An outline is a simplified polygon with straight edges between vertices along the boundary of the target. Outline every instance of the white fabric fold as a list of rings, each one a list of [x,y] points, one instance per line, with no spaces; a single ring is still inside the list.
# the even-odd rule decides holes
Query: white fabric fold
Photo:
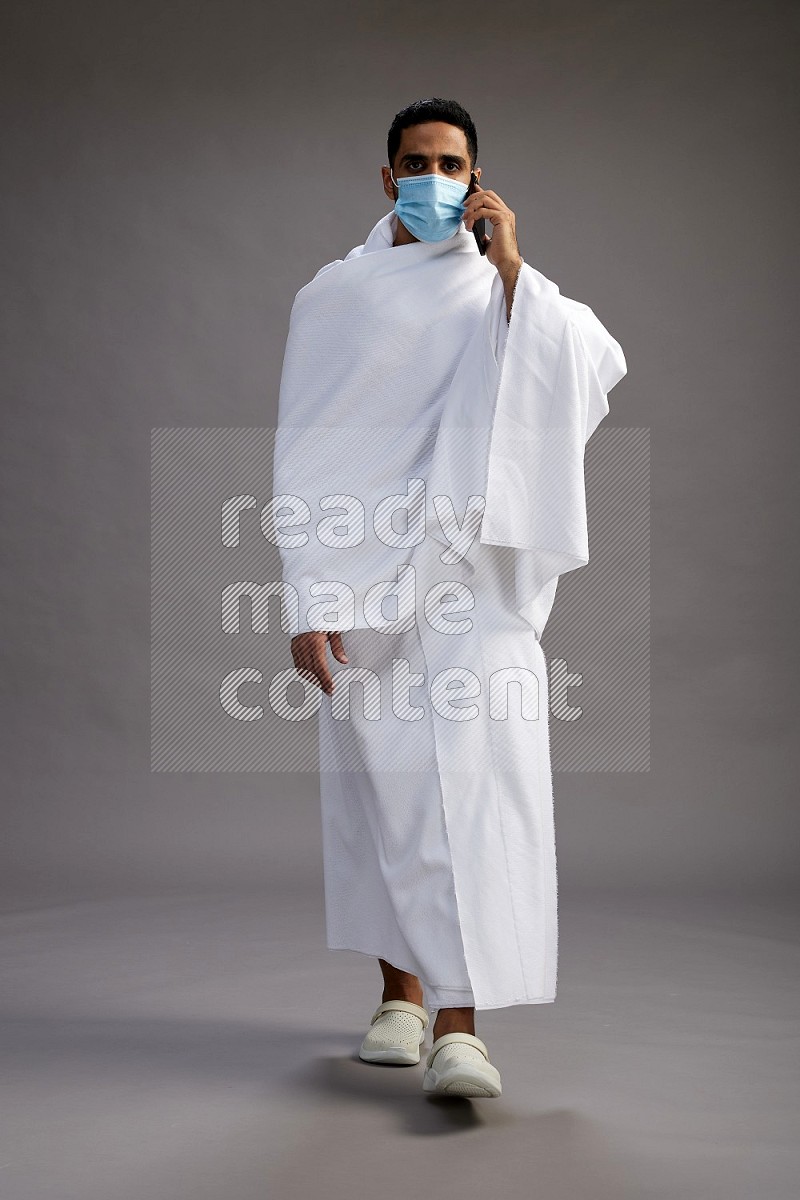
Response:
[[[627,371],[623,352],[589,307],[561,295],[557,286],[524,261],[517,280],[509,322],[502,280],[463,227],[444,243],[392,246],[396,219],[390,211],[345,258],[325,265],[295,297],[282,372],[274,468],[275,534],[280,546],[284,581],[298,593],[290,630],[368,628],[364,607],[371,589],[382,581],[395,581],[423,536],[442,542],[442,579],[446,578],[455,527],[471,511],[474,532],[455,550],[474,563],[478,541],[514,548],[516,608],[541,638],[560,575],[589,562],[584,475],[585,444],[608,411],[608,393]],[[407,537],[402,522],[386,523],[393,505],[408,512]],[[286,525],[287,512],[294,511],[296,525]],[[348,594],[353,604],[330,601]],[[390,500],[410,494],[405,505]]]

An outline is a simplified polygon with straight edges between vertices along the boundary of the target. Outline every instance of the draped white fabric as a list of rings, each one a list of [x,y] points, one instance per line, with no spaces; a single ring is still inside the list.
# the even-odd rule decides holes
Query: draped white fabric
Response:
[[[424,498],[425,532],[416,520],[410,537],[432,536],[448,546],[435,496],[447,497],[443,511],[461,524],[471,495],[486,501],[480,528],[468,522],[463,543],[468,562],[474,559],[477,541],[515,547],[517,607],[540,636],[552,605],[558,575],[589,562],[583,466],[585,443],[608,410],[607,393],[627,371],[622,350],[588,307],[561,295],[557,286],[524,262],[517,280],[510,323],[501,279],[464,228],[444,243],[392,246],[395,215],[390,212],[378,222],[363,245],[324,267],[297,295],[292,310],[281,382],[273,493],[297,496],[310,508],[307,526],[286,526],[303,545],[281,546],[285,581],[297,589],[298,601],[291,632],[314,628],[368,628],[363,609],[365,594],[377,581],[396,578],[397,565],[407,560],[409,545],[373,519],[382,500],[409,493],[409,479],[425,481],[424,496],[417,495],[415,517]],[[342,583],[353,597],[353,609],[337,610],[331,624],[331,603],[317,603],[329,579]],[[363,528],[349,506],[336,505],[329,497],[355,497],[364,510]]]
[[[389,212],[345,259],[328,264],[299,292],[293,305],[281,384],[271,532],[281,546],[284,581],[297,591],[290,631],[342,629],[349,663],[333,666],[335,689],[319,708],[320,770],[328,946],[381,957],[421,977],[429,1008],[472,1005],[478,1009],[554,1000],[557,974],[557,884],[546,662],[539,641],[551,608],[559,575],[589,562],[583,461],[586,442],[608,409],[607,393],[626,372],[621,349],[588,307],[569,299],[526,262],[517,279],[510,322],[501,278],[463,227],[445,243],[393,246],[394,214]],[[393,582],[398,612],[385,613],[382,597]],[[444,623],[430,597],[452,602]],[[363,687],[361,710],[350,694]]]

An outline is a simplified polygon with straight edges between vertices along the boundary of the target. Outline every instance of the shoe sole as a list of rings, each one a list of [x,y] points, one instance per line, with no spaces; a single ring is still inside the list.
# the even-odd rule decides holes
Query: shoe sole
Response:
[[[427,1068],[423,1081],[423,1091],[427,1093],[463,1097],[495,1098],[502,1094],[501,1078],[498,1071],[494,1068],[479,1070],[464,1064],[451,1067],[449,1071],[440,1074],[433,1068]]]
[[[363,1061],[367,1062],[403,1065],[414,1065],[419,1063],[421,1058],[420,1049],[425,1039],[425,1032],[423,1031],[420,1037],[419,1046],[415,1052],[400,1046],[390,1046],[378,1049],[364,1051],[362,1047],[359,1051],[359,1058]]]

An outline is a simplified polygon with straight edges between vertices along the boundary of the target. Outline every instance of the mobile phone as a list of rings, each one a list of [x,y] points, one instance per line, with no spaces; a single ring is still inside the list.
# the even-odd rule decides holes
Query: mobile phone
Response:
[[[485,218],[481,217],[475,221],[472,231],[481,254],[485,256],[486,248]],[[477,182],[477,177],[474,171],[472,171],[470,184],[466,194],[465,199],[474,192]]]

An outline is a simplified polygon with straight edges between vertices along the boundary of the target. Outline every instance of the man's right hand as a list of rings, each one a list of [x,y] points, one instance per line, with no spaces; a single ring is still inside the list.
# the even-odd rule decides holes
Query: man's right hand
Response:
[[[333,694],[334,682],[328,667],[326,648],[328,642],[335,658],[342,663],[347,663],[348,659],[343,645],[341,633],[336,631],[308,631],[293,637],[291,647],[295,668],[305,678],[316,683],[328,695]]]

